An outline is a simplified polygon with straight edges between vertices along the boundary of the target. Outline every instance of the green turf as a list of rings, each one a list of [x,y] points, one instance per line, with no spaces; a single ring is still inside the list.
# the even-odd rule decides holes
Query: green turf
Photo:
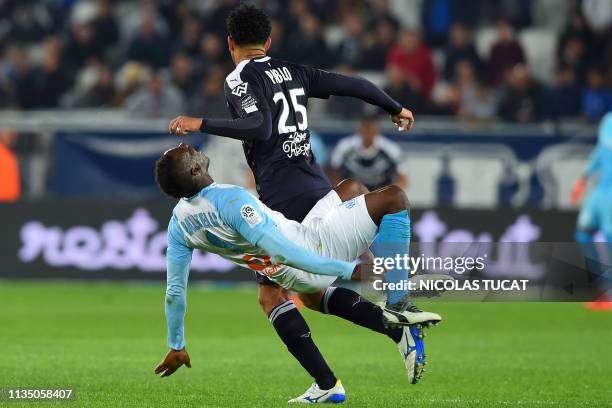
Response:
[[[312,382],[284,348],[258,307],[254,288],[230,289],[190,288],[186,333],[193,369],[182,368],[168,379],[154,377],[153,368],[166,352],[162,285],[111,284],[25,283],[0,282],[0,387],[73,387],[76,391],[76,401],[67,406],[92,407],[189,407],[286,406],[286,400],[303,392]],[[582,304],[534,303],[435,303],[427,306],[445,316],[443,324],[431,330],[426,340],[428,371],[419,385],[408,385],[402,363],[394,344],[381,336],[333,317],[305,311],[316,342],[347,389],[349,406],[428,407],[484,406],[610,406],[612,399],[612,313],[586,312]],[[21,404],[30,408],[40,404]]]

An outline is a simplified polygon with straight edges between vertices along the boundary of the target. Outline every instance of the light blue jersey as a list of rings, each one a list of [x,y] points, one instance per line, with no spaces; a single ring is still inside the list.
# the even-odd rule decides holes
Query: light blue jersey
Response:
[[[600,125],[597,146],[591,154],[586,169],[586,174],[589,178],[593,177],[597,177],[597,181],[594,189],[584,201],[578,219],[578,228],[584,230],[602,230],[607,237],[612,237],[612,111],[604,116]]]
[[[166,312],[168,327],[168,344],[173,349],[184,349],[184,318],[186,307],[186,288],[192,252],[195,249],[218,254],[239,265],[267,275],[292,267],[320,275],[338,276],[349,280],[354,268],[353,263],[326,258],[306,249],[294,242],[304,242],[305,235],[310,231],[300,223],[286,219],[283,215],[270,209],[243,188],[236,186],[212,183],[193,197],[181,199],[174,209],[168,229]]]

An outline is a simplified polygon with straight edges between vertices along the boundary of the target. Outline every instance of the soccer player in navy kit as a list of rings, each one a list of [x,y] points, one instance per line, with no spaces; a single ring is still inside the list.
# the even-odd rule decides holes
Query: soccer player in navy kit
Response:
[[[235,9],[228,18],[228,45],[236,68],[226,79],[225,92],[233,119],[195,118],[180,116],[170,122],[169,132],[182,135],[192,132],[202,132],[242,140],[246,159],[253,172],[260,200],[270,208],[282,213],[289,219],[301,222],[315,204],[331,190],[331,185],[313,157],[310,148],[307,109],[308,98],[327,98],[332,95],[357,97],[388,112],[400,131],[409,131],[414,121],[412,113],[370,82],[360,78],[349,77],[289,62],[277,60],[266,55],[271,43],[269,18],[255,6],[243,5]],[[275,317],[271,321],[277,332],[291,353],[314,378],[320,390],[331,389],[337,380],[314,343],[306,322],[288,297],[287,291],[269,281],[262,275],[256,274],[260,286],[259,299],[265,314]],[[352,315],[351,305],[367,302],[356,293],[344,288],[334,288],[301,298],[305,305],[314,309],[336,315]],[[390,310],[417,309],[409,302],[404,301],[405,291],[390,292],[387,302]],[[393,231],[394,225],[409,226],[407,210],[390,216],[385,221]],[[385,278],[397,281],[406,276],[407,271],[389,271]],[[390,246],[383,243],[380,256],[394,256],[389,251]],[[361,193],[357,187],[353,187],[355,197]]]

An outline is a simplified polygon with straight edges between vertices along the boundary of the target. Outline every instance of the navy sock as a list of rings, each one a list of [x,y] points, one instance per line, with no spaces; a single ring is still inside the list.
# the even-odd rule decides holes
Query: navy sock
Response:
[[[379,333],[384,334],[391,338],[396,343],[400,341],[403,331],[400,327],[388,328],[383,324],[382,315],[382,309],[368,300],[363,298],[357,293],[349,289],[338,287],[328,287],[325,292],[321,302],[321,311],[324,313],[332,314],[354,323],[360,326],[368,328]]]
[[[272,324],[289,351],[298,361],[307,372],[313,377],[320,388],[324,390],[333,388],[337,380],[335,376],[312,339],[310,330],[306,322],[295,306],[293,302],[290,300],[274,308],[270,314],[269,319]]]

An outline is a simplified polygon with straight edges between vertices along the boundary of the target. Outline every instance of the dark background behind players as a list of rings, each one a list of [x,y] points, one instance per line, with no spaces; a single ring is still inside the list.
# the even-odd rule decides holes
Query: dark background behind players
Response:
[[[468,60],[489,91],[503,95],[491,100],[503,120],[529,122],[561,117],[583,117],[595,121],[611,106],[612,95],[610,91],[612,59],[611,13],[604,3],[600,9],[594,2],[569,1],[557,2],[535,1],[531,2],[435,1],[351,0],[311,1],[301,0],[260,2],[273,18],[273,56],[303,63],[355,72],[368,71],[385,86],[385,74],[398,70],[403,73],[404,95],[419,104],[419,114],[462,115],[466,110],[466,90],[458,77],[457,64]],[[64,107],[129,107],[130,111],[153,116],[165,114],[165,109],[152,109],[129,100],[129,96],[151,86],[150,77],[164,76],[174,104],[186,104],[204,88],[214,95],[214,84],[199,85],[217,70],[230,70],[224,51],[224,29],[220,23],[238,0],[198,2],[186,1],[56,1],[52,2],[8,0],[3,2],[0,15],[4,22],[0,35],[0,50],[3,68],[0,72],[0,107],[24,110]],[[516,81],[507,75],[516,64],[526,62],[541,90],[528,95],[526,101],[541,108],[534,114],[519,114],[515,105],[502,103],[504,94],[516,99]],[[557,109],[554,100],[571,85],[586,94],[569,109]],[[555,81],[556,70],[570,73],[569,80]],[[597,74],[587,74],[587,67],[598,68]],[[360,109],[352,109],[348,116],[359,116]],[[330,103],[330,113],[338,112]],[[90,94],[87,98],[74,96]]]

